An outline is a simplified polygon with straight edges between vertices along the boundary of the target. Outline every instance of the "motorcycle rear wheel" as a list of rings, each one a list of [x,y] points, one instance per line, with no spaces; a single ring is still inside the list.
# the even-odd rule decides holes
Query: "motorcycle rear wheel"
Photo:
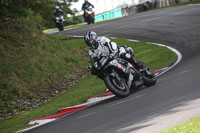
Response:
[[[143,62],[139,62],[140,66],[142,66],[144,68],[148,68],[146,71],[142,72],[143,85],[144,84],[146,86],[151,86],[155,85],[157,81],[157,77],[150,67],[149,67],[145,64]]]

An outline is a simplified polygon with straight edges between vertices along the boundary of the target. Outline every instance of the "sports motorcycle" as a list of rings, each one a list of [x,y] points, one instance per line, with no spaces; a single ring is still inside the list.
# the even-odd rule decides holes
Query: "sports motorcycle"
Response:
[[[63,31],[64,29],[63,23],[65,20],[64,21],[64,16],[60,16],[62,15],[55,17],[55,19],[56,27],[60,30],[58,31]]]
[[[95,75],[101,79],[105,81],[104,82],[107,87],[112,93],[121,98],[126,97],[131,93],[131,91],[143,86],[143,85],[147,86],[151,86],[156,84],[157,78],[153,71],[152,71],[150,67],[149,67],[145,64],[143,62],[139,62],[141,67],[140,71],[136,69],[134,65],[123,59],[118,57],[115,54],[114,58],[113,56],[108,56],[102,57],[97,63],[96,61],[94,65],[95,67]],[[92,72],[92,66],[89,66],[89,68]]]
[[[95,15],[94,10],[93,12],[91,5],[89,8],[85,10],[85,21],[86,23],[87,21],[88,25],[95,22],[93,21],[95,20],[94,17]]]

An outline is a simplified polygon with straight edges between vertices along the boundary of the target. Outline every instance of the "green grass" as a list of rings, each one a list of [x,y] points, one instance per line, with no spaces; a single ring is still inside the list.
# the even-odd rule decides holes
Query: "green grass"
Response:
[[[22,129],[26,127],[27,126],[26,123],[30,120],[37,118],[47,116],[56,113],[59,108],[63,108],[63,107],[75,105],[81,103],[85,101],[88,97],[96,95],[104,92],[105,88],[105,87],[102,81],[100,80],[95,80],[97,79],[90,75],[86,77],[81,81],[73,86],[67,91],[54,98],[49,102],[46,104],[34,109],[30,111],[28,111],[19,115],[17,115],[10,119],[3,121],[0,122],[0,132],[3,133],[14,132],[20,129]]]
[[[1,23],[2,29],[0,29],[0,68],[0,118],[6,117],[13,114],[14,110],[19,111],[25,111],[30,108],[28,104],[24,106],[24,100],[33,104],[43,103],[47,100],[52,98],[55,91],[61,92],[67,89],[70,85],[70,81],[75,82],[78,78],[75,77],[79,76],[84,75],[86,72],[89,59],[85,57],[80,53],[76,54],[81,49],[83,53],[87,51],[83,49],[86,45],[79,46],[76,41],[71,43],[73,47],[70,47],[63,43],[58,40],[55,40],[53,37],[45,35],[38,30],[35,24],[30,22],[26,20],[13,20],[9,19]],[[84,43],[84,40],[79,40],[78,44]]]
[[[86,23],[79,23],[81,24],[77,24],[66,26],[64,26],[64,29],[72,28],[77,27],[83,26],[88,24]],[[45,32],[46,32],[58,30],[58,28],[51,28],[53,29],[49,29],[42,31]]]
[[[149,44],[151,43],[141,42],[136,42],[126,41],[126,39],[112,39],[113,41],[122,46],[124,45],[132,47],[134,51],[136,60],[142,61],[143,62],[147,64],[154,70],[156,70],[168,66],[174,62],[176,58],[176,54],[172,52],[168,49],[163,47],[159,47],[155,45]]]
[[[13,132],[28,127],[27,122],[30,120],[41,117],[50,115],[56,113],[59,108],[83,103],[87,97],[93,96],[104,92],[106,89],[102,80],[96,78],[95,76],[87,75],[88,57],[85,57],[85,54],[88,49],[82,39],[72,40],[64,40],[71,37],[63,36],[54,36],[52,35],[48,36],[39,32],[38,25],[31,22],[32,20],[25,21],[21,19],[12,21],[9,19],[0,23],[0,27],[4,27],[0,31],[0,74],[0,117],[8,113],[12,113],[13,110],[18,109],[26,111],[14,116],[6,120],[0,120],[0,132],[3,133]],[[171,65],[176,59],[176,55],[167,48],[155,46],[144,42],[130,42],[124,39],[111,39],[121,45],[125,45],[133,47],[135,54],[135,58],[148,64],[154,70]],[[36,99],[44,100],[42,98],[48,95],[48,91],[56,90],[60,92],[66,90],[65,92],[56,97],[55,97],[45,104],[31,110],[21,105],[13,103],[18,98],[33,101]],[[75,82],[77,79],[77,74],[79,74],[78,76],[87,76],[71,87],[65,87],[69,85],[65,81]],[[193,4],[200,3],[199,0],[195,0],[186,4]],[[76,27],[84,24],[68,26],[66,28]],[[196,125],[200,119],[196,119],[192,122]],[[187,3],[180,3],[181,6]],[[197,126],[193,128],[198,130]]]
[[[190,119],[190,120],[178,125],[171,128],[165,131],[160,132],[163,133],[199,133],[200,131],[200,116],[197,116],[197,117]]]
[[[14,132],[21,129],[28,127],[26,123],[30,120],[46,116],[57,113],[57,110],[64,107],[71,106],[83,103],[87,98],[99,94],[104,93],[106,88],[102,80],[98,79],[94,76],[88,75],[83,79],[69,88],[68,90],[54,98],[49,102],[38,107],[32,110],[28,110],[22,114],[16,115],[9,119],[0,122],[0,133]],[[142,42],[134,42],[128,41],[124,39],[111,39],[120,45],[125,45],[133,47],[135,54],[136,59],[145,62],[155,70],[161,68],[171,65],[176,59],[176,55],[168,49],[163,47],[155,46],[148,43]],[[85,51],[88,50],[83,40],[84,39],[70,40],[66,40],[67,36],[61,36],[51,35],[50,38],[52,39],[56,39],[55,44],[59,44],[63,47],[53,45],[55,49],[50,49],[55,53],[56,46],[60,52],[64,50],[66,55],[71,57],[67,64],[71,63],[77,66],[81,65],[84,68],[85,68],[89,65],[88,60],[89,57],[84,57],[80,56],[80,54],[77,49]],[[63,73],[70,73],[66,71],[71,71],[70,64],[65,66],[66,70],[62,73],[61,71],[61,77]],[[62,63],[58,63],[54,66],[60,69],[61,69]],[[57,73],[61,70],[54,69],[54,67],[52,69]],[[47,58],[45,55],[43,61]],[[58,58],[54,58],[54,60],[58,60]],[[54,55],[48,55],[51,57]],[[66,54],[69,52],[71,54]],[[48,71],[44,69],[43,71]],[[82,69],[84,71],[87,69]],[[37,80],[37,78],[34,79]],[[12,91],[15,92],[15,90]]]

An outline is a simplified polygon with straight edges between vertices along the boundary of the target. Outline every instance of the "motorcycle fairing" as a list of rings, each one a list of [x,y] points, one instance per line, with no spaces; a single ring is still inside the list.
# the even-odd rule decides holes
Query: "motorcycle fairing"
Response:
[[[132,66],[129,62],[128,67],[127,67],[122,64],[127,63],[126,61],[118,58],[119,59],[115,59],[110,62],[105,66],[104,70],[106,70],[110,68],[114,68],[121,71],[122,72],[128,74],[128,78],[127,83],[128,87],[130,88],[134,79],[134,75],[135,73],[134,69],[130,69],[131,66],[132,68]]]

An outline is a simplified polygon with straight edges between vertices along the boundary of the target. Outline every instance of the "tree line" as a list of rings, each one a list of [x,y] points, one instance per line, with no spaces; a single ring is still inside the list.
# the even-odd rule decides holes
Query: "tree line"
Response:
[[[29,17],[30,15],[31,14],[35,16],[39,16],[38,18],[38,20],[40,16],[42,20],[42,25],[48,28],[55,27],[55,25],[53,19],[53,14],[55,7],[56,6],[60,6],[63,11],[67,14],[74,16],[74,18],[66,18],[67,16],[65,17],[68,24],[71,24],[78,23],[81,21],[79,16],[78,20],[74,15],[76,12],[77,11],[73,11],[69,8],[71,4],[71,2],[75,2],[79,0],[0,0],[0,18],[8,17],[10,18]],[[74,21],[75,20],[77,21]]]

